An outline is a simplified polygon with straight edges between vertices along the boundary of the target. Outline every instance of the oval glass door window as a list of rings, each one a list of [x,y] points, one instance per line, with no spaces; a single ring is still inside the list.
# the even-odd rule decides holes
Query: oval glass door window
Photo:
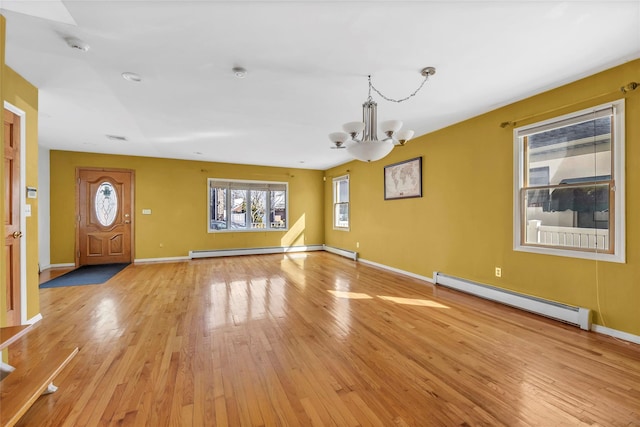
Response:
[[[102,182],[99,186],[95,196],[95,212],[99,223],[103,226],[111,226],[115,220],[118,208],[118,200],[116,191],[112,184],[108,182]]]

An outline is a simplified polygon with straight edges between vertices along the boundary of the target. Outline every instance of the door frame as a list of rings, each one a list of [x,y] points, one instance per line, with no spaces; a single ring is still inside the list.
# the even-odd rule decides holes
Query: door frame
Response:
[[[80,248],[80,223],[79,219],[80,209],[80,171],[84,170],[93,171],[114,172],[127,172],[131,174],[130,192],[131,214],[130,248],[131,258],[131,263],[135,262],[135,196],[135,170],[131,169],[119,168],[84,167],[76,167],[75,176],[75,237],[74,262],[76,269],[80,266],[79,262],[80,258],[79,254]]]
[[[21,243],[20,254],[20,324],[30,323],[27,319],[27,243],[28,231],[26,225],[26,216],[25,212],[26,200],[26,156],[27,152],[26,141],[26,112],[4,100],[4,108],[20,118],[20,194],[19,198],[20,220],[20,228],[23,234]]]

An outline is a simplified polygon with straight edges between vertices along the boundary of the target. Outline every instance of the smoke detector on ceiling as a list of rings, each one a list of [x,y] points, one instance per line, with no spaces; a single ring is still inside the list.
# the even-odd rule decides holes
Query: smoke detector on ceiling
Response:
[[[248,71],[244,68],[239,66],[235,66],[237,67],[232,68],[232,70],[234,74],[237,78],[243,78],[246,76],[247,72]]]
[[[138,74],[133,72],[123,72],[121,75],[125,80],[130,81],[136,83],[138,83],[142,81],[142,77]]]
[[[85,42],[77,38],[73,37],[66,37],[65,40],[69,47],[85,52],[89,50],[90,46]]]
[[[114,141],[127,141],[127,138],[124,136],[118,135],[114,135],[108,134],[106,135],[105,135],[107,139]]]

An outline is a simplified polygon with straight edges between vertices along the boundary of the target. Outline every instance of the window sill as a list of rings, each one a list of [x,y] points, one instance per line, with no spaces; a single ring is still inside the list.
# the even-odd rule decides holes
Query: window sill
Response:
[[[624,254],[599,253],[597,252],[588,252],[576,250],[567,250],[556,248],[552,248],[536,246],[522,245],[515,245],[514,251],[540,254],[542,255],[563,256],[561,257],[584,259],[608,262],[622,263],[626,263]]]
[[[212,230],[208,230],[208,233],[212,234],[221,233],[236,233],[267,232],[285,232],[290,230],[288,228],[270,229],[264,228],[266,229],[230,229]]]

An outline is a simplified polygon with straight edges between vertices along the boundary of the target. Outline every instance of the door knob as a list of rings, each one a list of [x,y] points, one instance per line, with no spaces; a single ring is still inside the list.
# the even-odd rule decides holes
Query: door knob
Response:
[[[13,237],[17,239],[18,238],[22,237],[22,232],[20,231],[15,231],[12,235]]]
[[[125,220],[124,223],[124,224],[128,224],[131,222],[129,220]]]

